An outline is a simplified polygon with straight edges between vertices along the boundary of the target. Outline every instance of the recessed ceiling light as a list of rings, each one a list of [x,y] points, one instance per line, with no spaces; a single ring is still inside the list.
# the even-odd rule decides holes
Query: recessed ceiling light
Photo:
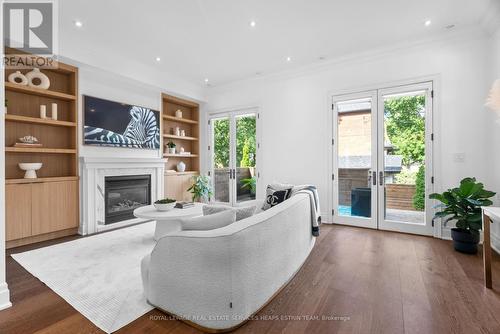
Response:
[[[256,26],[256,21],[253,20],[249,22],[250,27],[252,27],[252,28]]]
[[[426,27],[430,26],[432,22],[431,20],[426,20],[424,24]]]
[[[160,63],[161,59],[160,57],[156,57],[155,59],[158,63],[159,61]]]
[[[287,62],[291,62],[291,60],[292,60],[290,56],[289,55],[286,59]]]
[[[74,23],[75,26],[79,28],[80,28],[84,25],[83,24],[81,21],[77,20],[75,20]]]
[[[209,83],[209,79],[207,78],[204,79],[205,84],[208,84]]]

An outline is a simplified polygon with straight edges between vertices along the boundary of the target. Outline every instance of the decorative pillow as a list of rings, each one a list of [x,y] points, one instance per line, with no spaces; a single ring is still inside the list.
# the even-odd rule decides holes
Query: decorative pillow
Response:
[[[255,213],[256,209],[256,206],[240,207],[232,207],[221,205],[207,205],[203,206],[203,215],[208,216],[206,215],[211,215],[216,213],[228,210],[232,210],[236,212],[236,221],[238,221],[247,218],[251,216]]]
[[[202,216],[182,219],[181,225],[183,230],[211,230],[223,227],[231,224],[236,221],[236,212],[230,210],[227,210],[210,215],[206,216]]]
[[[292,188],[289,188],[277,190],[272,186],[274,185],[268,185],[267,189],[266,190],[266,199],[263,205],[262,210],[266,210],[277,205],[282,202],[289,198],[291,194]]]

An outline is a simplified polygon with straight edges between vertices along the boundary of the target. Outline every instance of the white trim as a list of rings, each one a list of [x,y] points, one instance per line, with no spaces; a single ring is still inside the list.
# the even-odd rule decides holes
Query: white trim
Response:
[[[3,182],[5,179],[5,116],[4,103],[0,103],[0,181],[0,310],[12,306],[10,299],[10,293],[6,282],[6,278],[5,233],[5,182]],[[5,95],[4,76],[5,72],[2,60],[0,67],[0,101],[4,102]],[[3,58],[4,52],[3,29],[3,24],[0,24],[0,44],[1,53]],[[0,17],[3,17],[3,2],[0,2]]]

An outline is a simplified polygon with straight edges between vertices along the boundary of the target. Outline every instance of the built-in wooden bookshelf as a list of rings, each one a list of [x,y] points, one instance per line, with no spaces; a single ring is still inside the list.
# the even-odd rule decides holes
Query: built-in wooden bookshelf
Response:
[[[187,188],[191,185],[193,176],[199,174],[200,167],[199,162],[199,104],[191,101],[165,94],[162,94],[162,114],[163,148],[163,156],[168,159],[165,168],[165,196],[179,200],[190,200],[192,196],[187,192]],[[176,154],[169,153],[166,145],[170,140],[176,144]],[[177,172],[177,164],[182,160],[186,165],[186,170],[183,172]],[[180,136],[175,133],[177,127],[185,132],[185,136]],[[176,110],[182,111],[182,118],[176,117]],[[180,150],[182,146],[185,152],[190,152],[190,154],[181,154]]]
[[[40,69],[51,80],[49,89],[40,89],[8,82],[5,83],[5,95],[8,105],[5,117],[5,145],[6,209],[7,213],[6,230],[8,248],[76,233],[79,221],[78,206],[79,197],[78,156],[78,69],[73,66],[58,62],[58,68]],[[18,164],[24,162],[42,162],[42,168],[37,172],[38,179],[24,179],[24,171],[19,168]],[[20,138],[29,135],[36,137],[42,147],[13,147]],[[51,119],[51,103],[57,103],[57,119]],[[46,105],[47,118],[40,118],[40,105]],[[15,70],[5,69],[5,79]],[[7,49],[6,54],[15,54],[17,50]],[[25,74],[32,69],[20,70]]]

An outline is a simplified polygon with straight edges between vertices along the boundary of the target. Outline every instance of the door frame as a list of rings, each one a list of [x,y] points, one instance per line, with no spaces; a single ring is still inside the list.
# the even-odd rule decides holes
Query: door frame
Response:
[[[328,214],[330,222],[334,223],[334,217],[336,214],[336,209],[333,205],[334,201],[336,181],[332,179],[337,167],[335,160],[336,148],[333,144],[336,140],[336,130],[334,120],[334,98],[340,96],[346,96],[364,92],[382,90],[404,86],[409,86],[426,83],[431,83],[433,95],[432,98],[432,133],[433,137],[430,163],[431,173],[427,173],[426,178],[426,189],[428,193],[442,190],[440,166],[441,166],[441,161],[435,158],[440,156],[441,151],[440,146],[440,137],[436,130],[440,128],[441,123],[440,112],[441,102],[440,98],[441,86],[441,74],[433,74],[408,79],[385,82],[346,89],[334,90],[329,90],[326,101],[328,115],[327,130],[331,135],[331,142],[328,146],[328,153],[331,159],[328,159],[329,167],[329,173],[327,174],[328,192]],[[430,230],[427,235],[431,235],[437,238],[442,238],[442,225],[440,220],[431,220],[436,210],[430,205],[433,203],[426,199],[426,218],[432,222]],[[433,183],[427,188],[427,179],[433,177]],[[412,233],[410,230],[405,233]],[[356,226],[361,227],[358,223]]]
[[[229,118],[230,126],[230,147],[229,168],[236,168],[235,164],[236,150],[236,123],[232,121],[238,116],[250,114],[256,114],[256,157],[255,175],[257,179],[256,192],[256,198],[259,198],[259,184],[261,175],[260,171],[262,167],[260,131],[261,125],[261,115],[259,106],[249,106],[247,107],[229,108],[221,110],[209,112],[207,114],[206,130],[207,150],[206,169],[210,176],[213,189],[214,189],[213,151],[213,144],[212,119],[217,119],[227,117]],[[245,202],[238,203],[235,198],[233,198],[236,193],[236,182],[230,182],[229,203],[225,202],[213,202],[227,205],[238,206]]]

